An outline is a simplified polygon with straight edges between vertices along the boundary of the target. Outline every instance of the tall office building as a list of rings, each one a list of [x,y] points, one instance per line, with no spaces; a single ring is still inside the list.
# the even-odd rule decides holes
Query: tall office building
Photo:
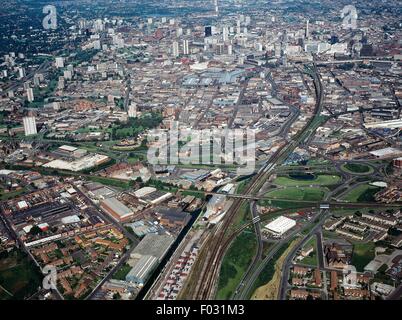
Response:
[[[219,43],[217,44],[216,45],[216,54],[221,55],[224,53],[224,45],[223,43]]]
[[[308,39],[309,37],[309,21],[307,18],[306,25],[305,34],[305,38]]]
[[[25,136],[33,135],[37,134],[36,121],[35,117],[33,116],[28,116],[23,118],[23,122],[25,134]]]
[[[281,46],[280,44],[276,44],[274,45],[275,57],[278,58],[281,56]]]
[[[264,51],[263,50],[263,46],[262,43],[256,43],[255,45],[255,49],[260,52]]]
[[[237,20],[236,33],[239,34],[241,33],[241,23],[240,19]]]
[[[176,36],[179,37],[181,37],[183,34],[183,28],[179,27],[180,28],[177,28],[176,32]]]
[[[172,53],[173,57],[177,58],[179,55],[179,44],[176,40],[175,42],[174,40],[172,48]]]
[[[228,51],[228,55],[232,55],[233,53],[233,49],[232,45],[228,45],[227,50]]]
[[[206,26],[205,29],[205,37],[209,37],[212,36],[212,27],[210,26]]]
[[[33,90],[32,88],[27,88],[27,98],[29,102],[33,102],[34,101],[34,97]]]
[[[63,57],[56,57],[56,62],[55,60],[56,66],[56,68],[64,68],[64,61]]]
[[[187,40],[183,40],[182,44],[183,46],[183,53],[184,55],[188,55],[189,53],[189,41]]]
[[[222,30],[222,37],[224,42],[228,41],[229,37],[229,30],[227,26],[224,26]]]
[[[214,0],[215,12],[215,13],[218,17],[219,14],[219,11],[218,0]]]
[[[19,75],[20,80],[21,79],[25,77],[25,69],[21,67],[19,69],[18,67]]]
[[[246,16],[245,19],[245,25],[248,25],[246,26],[250,25],[251,21],[251,17],[250,16]]]

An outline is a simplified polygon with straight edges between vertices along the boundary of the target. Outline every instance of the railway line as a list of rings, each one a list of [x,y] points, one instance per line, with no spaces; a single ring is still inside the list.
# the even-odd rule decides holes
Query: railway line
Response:
[[[194,299],[206,300],[211,298],[215,287],[215,283],[220,269],[221,262],[227,248],[231,241],[225,241],[226,231],[233,221],[240,208],[246,199],[235,199],[233,204],[226,214],[218,231],[209,241],[213,245],[209,248],[203,248],[209,251],[205,260],[198,263],[203,263],[202,274],[198,281],[199,285],[196,289],[194,294],[192,295]],[[270,159],[259,171],[253,178],[251,182],[242,193],[242,195],[251,195],[256,194],[271,174],[276,165],[284,161],[295,148],[305,139],[315,132],[314,126],[321,122],[319,116],[321,112],[323,99],[323,89],[315,64],[313,70],[307,69],[307,73],[314,78],[314,84],[317,96],[316,107],[313,117],[307,123],[303,129],[298,132],[291,143],[284,145],[276,151]],[[233,240],[236,235],[232,233],[227,240]]]

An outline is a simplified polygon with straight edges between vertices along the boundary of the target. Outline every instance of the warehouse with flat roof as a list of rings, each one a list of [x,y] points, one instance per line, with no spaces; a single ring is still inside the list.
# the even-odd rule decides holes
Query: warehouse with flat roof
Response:
[[[101,208],[107,213],[111,216],[118,221],[125,221],[132,217],[134,215],[134,211],[125,205],[116,198],[112,197],[104,200],[101,203]]]
[[[146,281],[147,281],[149,277],[155,269],[158,264],[158,262],[157,258],[149,255],[143,255],[145,256],[141,256],[141,257],[135,265],[126,276],[126,281],[138,284],[139,285],[144,285]]]
[[[281,236],[291,229],[296,226],[296,221],[292,219],[288,218],[284,216],[280,216],[265,226],[265,229],[277,236]]]
[[[157,258],[159,263],[166,254],[168,250],[173,243],[175,239],[173,236],[165,234],[165,235],[154,234],[150,233],[145,236],[137,246],[132,253],[131,257],[146,255],[151,255]]]

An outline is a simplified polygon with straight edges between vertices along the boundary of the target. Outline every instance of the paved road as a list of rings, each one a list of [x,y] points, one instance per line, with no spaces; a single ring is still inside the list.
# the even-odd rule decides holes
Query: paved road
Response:
[[[291,152],[303,141],[307,139],[314,134],[316,128],[314,127],[316,122],[317,117],[319,117],[322,111],[324,98],[324,92],[322,84],[316,65],[314,64],[312,69],[306,68],[306,72],[313,78],[316,95],[316,106],[314,115],[308,123],[301,135],[297,137],[297,140],[293,140],[289,145],[284,153],[283,161],[284,161]],[[262,264],[258,264],[258,255],[254,260],[245,276],[244,280],[240,284],[234,295],[234,299],[247,297],[249,292],[257,278],[265,266],[266,262],[279,250],[280,246],[276,246],[264,260]],[[268,78],[271,82],[272,90],[276,97],[277,91],[276,86],[270,74]],[[260,254],[260,241],[259,244],[257,255]],[[279,159],[277,159],[275,164],[279,164]],[[298,116],[293,119],[297,119]]]
[[[324,214],[324,210],[321,210],[318,215],[320,218],[320,222],[316,224],[302,240],[298,245],[293,248],[286,258],[283,264],[279,293],[278,298],[280,300],[286,300],[286,294],[288,286],[288,281],[291,265],[292,267],[292,261],[297,251],[301,248],[308,242],[312,235],[317,234],[320,230],[322,225],[330,213],[328,211]]]

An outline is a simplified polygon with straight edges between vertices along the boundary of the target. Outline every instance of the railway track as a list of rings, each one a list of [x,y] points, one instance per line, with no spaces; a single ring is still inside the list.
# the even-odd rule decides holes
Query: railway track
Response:
[[[223,223],[216,234],[209,240],[212,244],[211,248],[207,248],[210,253],[203,263],[206,267],[200,270],[202,274],[198,282],[199,284],[198,288],[193,296],[194,299],[206,300],[211,298],[215,285],[214,281],[217,277],[217,273],[219,272],[222,259],[228,246],[237,235],[235,232],[225,241],[225,236],[227,228],[231,225],[236,214],[245,201],[244,199],[236,199],[224,218]],[[255,175],[250,183],[242,193],[244,195],[253,194],[257,192],[269,177],[272,171],[280,161],[286,159],[289,154],[305,139],[304,134],[308,137],[314,132],[311,128],[316,121],[321,112],[323,99],[323,90],[321,82],[314,66],[314,71],[308,72],[314,79],[314,85],[317,96],[316,108],[313,117],[307,123],[302,130],[297,133],[290,144],[286,144],[276,151],[269,161],[261,168],[259,172]]]

